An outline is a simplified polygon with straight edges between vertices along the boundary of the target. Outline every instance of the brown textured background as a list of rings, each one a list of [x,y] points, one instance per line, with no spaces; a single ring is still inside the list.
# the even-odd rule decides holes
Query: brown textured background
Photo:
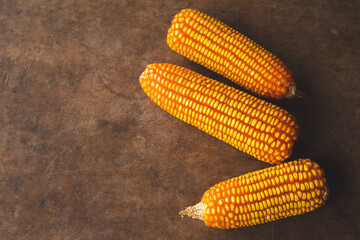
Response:
[[[0,0],[0,239],[359,239],[360,174],[359,107],[359,62],[360,1],[265,1],[149,1],[111,0],[103,1],[47,0]],[[166,42],[167,30],[174,15],[184,8],[194,8],[210,14],[250,37],[281,58],[292,70],[299,88],[307,94],[305,98],[275,102],[296,116],[302,130],[289,161],[301,157],[310,157],[325,169],[330,187],[331,197],[327,204],[315,212],[266,224],[234,230],[219,230],[206,227],[201,221],[178,217],[178,212],[187,206],[198,202],[206,189],[220,181],[269,166],[173,117],[155,105],[140,88],[138,78],[147,64],[155,62],[171,62],[186,67],[234,86],[227,80],[171,51]]]

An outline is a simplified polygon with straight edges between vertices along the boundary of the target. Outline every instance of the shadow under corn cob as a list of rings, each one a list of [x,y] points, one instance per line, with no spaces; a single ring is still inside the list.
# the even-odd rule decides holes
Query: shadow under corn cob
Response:
[[[284,64],[281,60],[245,36],[221,22],[205,14],[193,9],[184,9],[174,17],[172,24],[168,32],[167,39],[168,45],[172,49],[193,61],[198,63],[220,74],[247,89],[259,95],[267,98],[280,99],[286,97],[292,97],[296,95],[296,88],[291,71]]]
[[[272,104],[219,82],[211,79],[185,68],[167,63],[148,65],[146,69],[140,77],[140,83],[146,94],[157,104],[166,111],[180,119],[216,137],[249,154],[262,161],[273,164],[277,164],[289,157],[291,155],[294,142],[297,138],[298,134],[298,126],[295,119],[286,111]]]
[[[315,163],[308,159],[301,159],[287,163],[283,163],[276,166],[250,173],[224,181],[215,185],[206,191],[199,203],[180,212],[181,215],[187,215],[204,221],[207,226],[226,229],[254,225],[301,214],[312,211],[321,206],[326,202],[329,196],[324,171]]]

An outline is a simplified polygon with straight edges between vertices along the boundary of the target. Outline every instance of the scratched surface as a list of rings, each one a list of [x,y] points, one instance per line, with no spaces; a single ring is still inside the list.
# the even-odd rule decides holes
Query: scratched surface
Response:
[[[0,239],[7,239],[350,239],[359,239],[360,162],[359,119],[359,36],[360,30],[359,1],[267,1],[263,0],[247,1],[137,1],[115,0],[93,1],[57,0],[37,1],[0,0]],[[261,225],[228,231],[208,228],[201,221],[178,217],[178,212],[185,207],[198,202],[206,189],[220,181],[270,166],[172,117],[149,100],[139,85],[138,78],[147,64],[155,62],[175,63],[234,86],[225,79],[171,51],[166,43],[166,34],[173,16],[182,9],[189,7],[204,11],[242,32],[281,58],[292,70],[299,88],[307,95],[302,99],[278,101],[278,105],[285,108],[297,118],[301,127],[300,137],[289,160],[305,157],[310,157],[325,169],[330,187],[331,198],[325,206],[312,213]]]

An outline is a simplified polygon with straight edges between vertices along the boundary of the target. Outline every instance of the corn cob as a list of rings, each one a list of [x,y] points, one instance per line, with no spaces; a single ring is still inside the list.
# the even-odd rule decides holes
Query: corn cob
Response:
[[[290,70],[284,64],[281,60],[245,36],[221,22],[205,14],[195,10],[189,9],[184,9],[174,17],[172,24],[168,32],[167,41],[170,48],[193,61],[202,65],[220,74],[247,89],[263,97],[270,98],[279,99],[296,95],[296,87]]]
[[[294,142],[297,138],[298,134],[298,126],[295,119],[287,112],[274,105],[219,82],[203,76],[188,69],[174,65],[165,63],[163,64],[154,64],[148,65],[146,69],[140,77],[140,83],[146,94],[157,104],[162,108],[178,118],[214,136],[251,155],[260,160],[273,164],[279,163],[291,155]]]
[[[324,172],[317,164],[307,159],[299,159],[299,160],[283,164],[246,174],[217,184],[206,191],[201,200],[201,202],[180,212],[182,216],[187,215],[191,217],[203,220],[207,226],[225,229],[234,228],[259,224],[301,214],[312,211],[324,204],[328,198],[328,194],[327,185]]]

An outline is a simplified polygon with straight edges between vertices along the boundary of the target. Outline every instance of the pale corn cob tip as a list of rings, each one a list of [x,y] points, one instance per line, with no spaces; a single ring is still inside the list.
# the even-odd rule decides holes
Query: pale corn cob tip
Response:
[[[199,203],[193,206],[190,206],[186,208],[186,209],[179,212],[179,213],[181,216],[182,217],[187,216],[191,217],[195,219],[204,220],[202,217],[205,211],[205,205],[201,202],[199,202]]]
[[[327,200],[329,196],[327,185],[324,172],[317,164],[308,159],[299,159],[299,160],[287,163],[283,163],[279,165],[250,173],[234,178],[228,180],[215,185],[205,192],[200,203],[187,208],[179,213],[182,216],[186,215],[198,219],[203,220],[207,226],[226,229],[254,225],[301,214],[315,210],[324,204]]]
[[[184,9],[180,13],[176,14],[168,31],[167,37],[167,41],[170,48],[193,61],[202,65],[259,95],[267,98],[280,99],[286,97],[290,98],[297,95],[295,84],[291,71],[285,65],[281,60],[245,36],[220,21],[213,18],[199,11],[191,9]]]
[[[298,126],[295,119],[286,111],[274,105],[219,82],[211,79],[185,68],[170,64],[163,63],[148,65],[146,69],[140,77],[140,83],[146,94],[157,104],[162,108],[174,116],[251,155],[260,160],[276,165],[291,155],[294,142],[297,138],[298,134]]]

